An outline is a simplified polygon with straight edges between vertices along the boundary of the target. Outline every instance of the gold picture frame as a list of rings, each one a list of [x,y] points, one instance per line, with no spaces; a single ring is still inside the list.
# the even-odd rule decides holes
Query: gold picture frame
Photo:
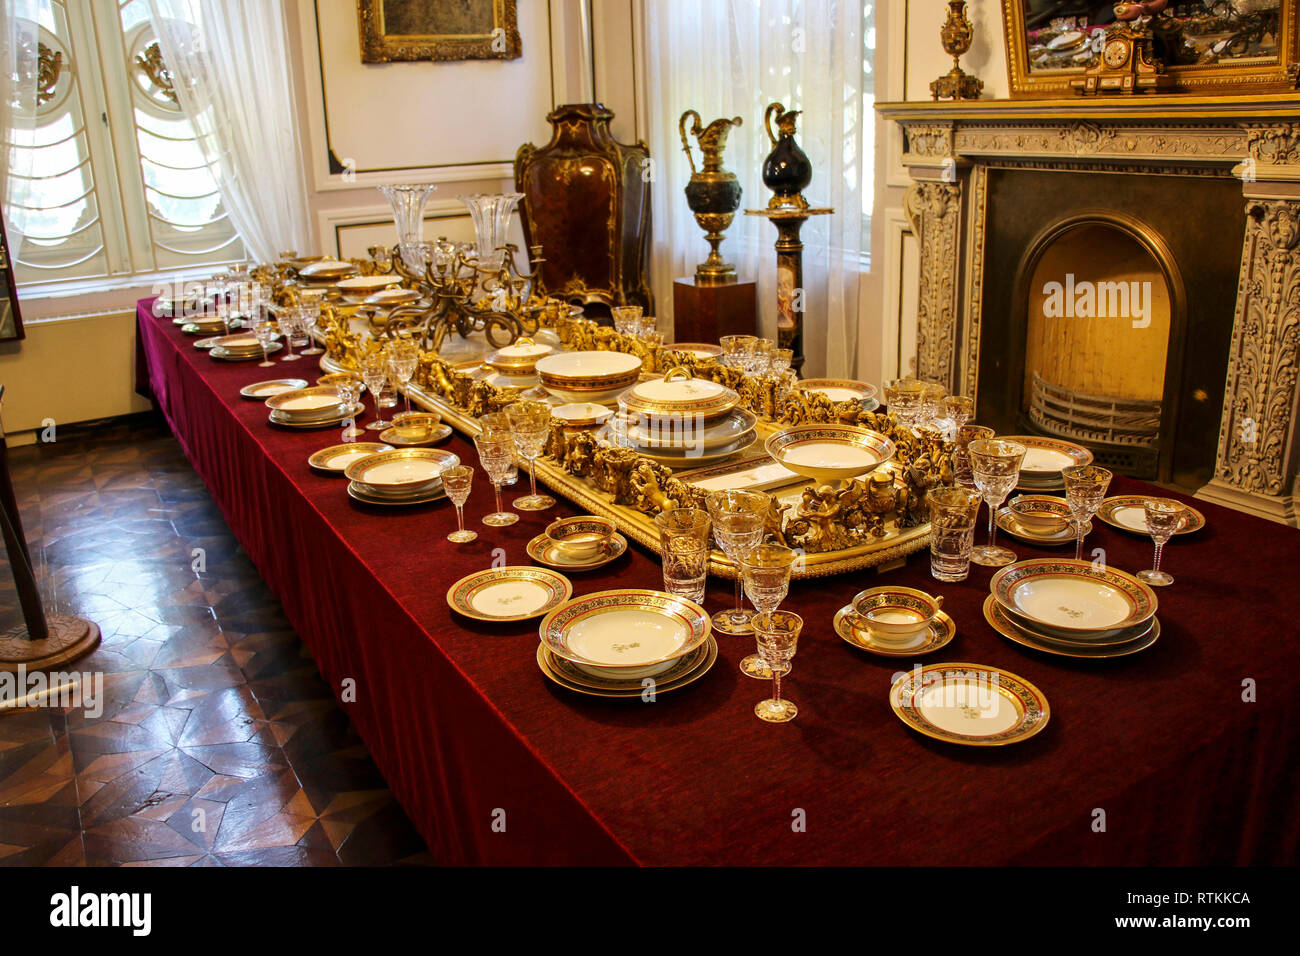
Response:
[[[516,59],[522,55],[522,44],[517,22],[516,0],[463,0],[456,4],[427,0],[358,0],[358,9],[362,63],[380,63],[402,61],[453,61],[479,59]]]
[[[1300,48],[1297,29],[1300,0],[1279,0],[1271,7],[1268,0],[1202,0],[1203,10],[1192,15],[1175,18],[1191,44],[1179,47],[1185,57],[1197,56],[1199,60],[1167,67],[1172,83],[1168,92],[1210,95],[1246,95],[1296,91],[1300,73]],[[1077,95],[1070,82],[1080,78],[1100,57],[1099,37],[1109,23],[1097,23],[1058,30],[1052,24],[1062,22],[1060,3],[1045,5],[1042,0],[1002,0],[1010,88],[1012,97],[1065,97]],[[1077,13],[1101,11],[1105,17],[1112,3],[1077,0]],[[1057,14],[1041,23],[1032,22],[1036,4]],[[1091,50],[1069,36],[1075,32],[1091,43]]]

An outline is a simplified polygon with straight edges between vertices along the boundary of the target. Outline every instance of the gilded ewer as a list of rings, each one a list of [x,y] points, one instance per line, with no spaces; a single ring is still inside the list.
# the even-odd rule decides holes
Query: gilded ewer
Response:
[[[719,252],[719,245],[740,204],[742,188],[735,174],[722,168],[722,156],[731,127],[743,125],[741,117],[717,119],[704,128],[699,113],[689,108],[680,118],[679,129],[684,149],[690,162],[692,174],[685,191],[689,206],[697,222],[705,231],[711,250],[705,261],[697,266],[695,279],[697,284],[723,284],[736,281],[735,268],[723,260]],[[692,133],[697,139],[702,156],[702,168],[697,169],[687,136],[687,118],[693,118]]]

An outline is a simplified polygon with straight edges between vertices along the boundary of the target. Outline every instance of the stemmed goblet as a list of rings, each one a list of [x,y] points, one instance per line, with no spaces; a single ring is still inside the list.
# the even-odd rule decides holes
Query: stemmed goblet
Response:
[[[1172,499],[1156,498],[1146,500],[1144,506],[1146,527],[1154,542],[1154,557],[1152,569],[1139,571],[1135,576],[1149,585],[1158,586],[1167,586],[1174,583],[1174,577],[1161,569],[1163,548],[1173,534],[1177,532],[1185,523],[1187,518],[1187,508],[1182,504]]]
[[[406,387],[409,383],[418,364],[419,350],[417,343],[400,339],[392,342],[387,348],[387,364],[389,379],[394,382],[394,387],[402,391],[405,399],[405,411],[410,412],[411,408],[409,392]]]
[[[1084,540],[1091,520],[1103,502],[1113,474],[1109,470],[1093,465],[1077,465],[1062,469],[1067,501],[1071,511],[1076,530],[1076,560],[1082,560]]]
[[[972,424],[963,424],[956,429],[953,457],[953,469],[955,483],[965,487],[973,487],[974,481],[971,469],[968,447],[971,441],[995,437],[995,431],[992,427]]]
[[[530,494],[514,500],[513,507],[520,510],[531,511],[547,510],[556,504],[555,499],[548,495],[538,494],[535,476],[535,464],[545,447],[551,428],[551,407],[544,402],[520,401],[507,407],[505,414],[509,423],[509,429],[519,453],[527,460],[529,466]]]
[[[323,354],[323,349],[316,345],[312,335],[319,321],[322,309],[321,293],[316,291],[304,291],[301,295],[301,309],[300,314],[301,330],[307,337],[307,347],[301,350],[301,355],[316,355]]]
[[[294,354],[293,350],[294,344],[294,337],[300,332],[300,313],[298,307],[284,307],[278,314],[278,323],[286,345],[286,355],[281,357],[280,362],[288,362],[300,360],[302,356]]]
[[[777,610],[768,614],[755,615],[753,623],[758,643],[759,653],[768,666],[773,680],[773,697],[755,704],[755,714],[762,720],[769,722],[787,722],[797,716],[798,708],[793,702],[783,700],[781,696],[781,678],[790,671],[792,659],[796,652],[798,639],[803,623],[802,618],[793,612]]]
[[[986,545],[972,547],[970,561],[985,566],[998,567],[1013,563],[1017,558],[1015,552],[996,545],[996,512],[1019,480],[1020,467],[1027,450],[1025,446],[1018,443],[992,438],[970,441],[968,449],[975,486],[983,497],[989,512],[989,539]]]
[[[743,635],[753,633],[750,613],[743,608],[741,587],[740,557],[763,541],[765,522],[771,506],[771,497],[764,493],[732,490],[710,492],[705,499],[706,508],[713,522],[714,536],[722,550],[737,566],[734,610],[716,612],[711,619],[714,630],[731,635]]]
[[[258,367],[268,368],[276,366],[274,362],[269,359],[269,349],[276,336],[276,326],[263,307],[257,307],[254,312],[252,320],[252,331],[262,350],[263,356],[263,361],[258,363]]]
[[[501,488],[513,459],[514,442],[503,415],[496,413],[481,418],[482,432],[473,438],[482,466],[493,486],[496,500],[496,511],[481,519],[486,526],[502,527],[514,524],[519,520],[519,515],[503,510]]]
[[[966,396],[948,395],[943,400],[943,409],[942,430],[947,441],[953,441],[959,429],[973,418],[974,404],[972,399]]]
[[[641,306],[628,306],[611,306],[611,313],[615,329],[618,333],[634,337],[637,333],[643,310]]]
[[[759,615],[774,613],[787,595],[795,556],[795,552],[785,546],[777,544],[761,544],[743,554],[740,561],[741,577],[745,591]],[[758,652],[745,657],[741,662],[740,671],[750,677],[767,680],[772,677],[771,667]]]
[[[447,540],[457,543],[466,543],[477,539],[477,532],[464,528],[463,509],[471,490],[474,471],[470,466],[458,465],[444,471],[442,475],[443,487],[456,509],[458,530],[447,535]]]
[[[336,388],[341,402],[348,412],[341,435],[344,441],[350,443],[355,441],[364,433],[356,427],[355,412],[360,395],[361,383],[356,379],[349,376],[336,384]]]
[[[382,353],[372,353],[362,359],[361,373],[365,387],[374,398],[376,410],[376,420],[367,425],[366,429],[377,431],[391,427],[392,422],[383,419],[383,410],[381,404],[383,391],[388,381],[388,372],[387,363]]]

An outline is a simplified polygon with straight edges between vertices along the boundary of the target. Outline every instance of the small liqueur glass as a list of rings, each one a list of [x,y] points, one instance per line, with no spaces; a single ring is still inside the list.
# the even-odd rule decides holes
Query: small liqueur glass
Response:
[[[1095,465],[1077,465],[1062,469],[1067,501],[1071,511],[1076,531],[1076,560],[1082,560],[1084,541],[1092,518],[1099,509],[1105,498],[1108,487],[1113,476],[1111,471]]]
[[[366,426],[367,430],[378,431],[391,427],[392,422],[383,419],[383,408],[381,404],[384,390],[387,386],[388,376],[387,363],[382,353],[371,353],[362,359],[361,373],[365,388],[371,393],[375,403],[376,419]]]
[[[955,487],[933,489],[927,496],[930,510],[931,534],[931,577],[944,582],[955,582],[964,580],[968,577],[974,533],[982,496],[977,490]]]
[[[740,564],[742,580],[745,592],[759,615],[766,615],[775,612],[788,593],[792,570],[796,555],[791,549],[779,544],[761,544],[742,555]],[[773,676],[771,667],[759,652],[744,658],[740,664],[740,671],[749,677],[766,680]]]
[[[1184,525],[1187,519],[1187,508],[1182,504],[1172,499],[1156,498],[1146,500],[1144,505],[1146,527],[1154,542],[1153,568],[1140,571],[1135,576],[1149,585],[1158,586],[1167,586],[1174,583],[1174,577],[1161,569],[1163,549],[1168,540]]]
[[[529,465],[530,493],[513,501],[513,508],[526,511],[539,511],[551,509],[556,503],[555,498],[537,492],[535,473],[536,460],[543,452],[551,430],[551,407],[544,402],[520,401],[507,407],[506,412],[510,431],[520,455],[526,459]]]
[[[721,548],[737,567],[734,610],[716,612],[711,619],[714,630],[730,635],[744,635],[753,633],[750,613],[743,608],[742,583],[739,571],[740,556],[761,543],[764,535],[764,527],[771,505],[771,497],[763,493],[733,490],[710,492],[705,498],[706,507],[713,523],[714,537]]]
[[[789,673],[803,623],[802,618],[793,612],[777,610],[769,614],[755,615],[754,628],[757,637],[759,653],[770,669],[773,682],[773,697],[755,704],[755,715],[767,722],[787,722],[797,716],[798,707],[792,702],[781,699],[781,678]]]
[[[693,508],[676,508],[655,514],[655,522],[660,536],[664,590],[700,604],[704,601],[707,576],[709,537],[712,525],[710,517],[705,510]]]
[[[990,438],[971,441],[968,448],[975,485],[983,497],[989,509],[989,539],[986,545],[972,547],[970,562],[989,567],[1001,567],[1018,560],[1015,552],[996,544],[996,511],[1019,482],[1019,471],[1027,449],[1019,443]]]
[[[493,486],[496,500],[496,511],[485,516],[482,520],[485,525],[496,527],[504,527],[516,523],[519,519],[519,515],[504,510],[502,502],[501,488],[508,466],[512,461],[514,444],[508,432],[503,434],[499,432],[484,432],[474,438],[475,445],[483,468]]]
[[[474,540],[478,537],[477,532],[465,529],[464,525],[463,508],[470,494],[474,472],[470,466],[460,465],[447,469],[442,474],[443,487],[456,509],[458,530],[447,535],[447,540],[457,543],[466,543]]]

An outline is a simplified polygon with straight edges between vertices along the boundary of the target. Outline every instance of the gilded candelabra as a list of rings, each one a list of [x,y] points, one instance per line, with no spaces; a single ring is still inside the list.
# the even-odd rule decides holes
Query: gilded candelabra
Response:
[[[515,262],[516,245],[504,244],[500,267],[493,268],[481,265],[475,249],[440,238],[436,242],[419,246],[424,256],[423,270],[408,261],[411,249],[403,251],[400,244],[388,249],[373,245],[368,251],[375,264],[374,274],[395,274],[422,296],[420,303],[398,306],[390,312],[382,333],[387,336],[413,332],[424,348],[438,351],[450,331],[465,337],[481,331],[494,349],[507,346],[523,335],[531,335],[538,330],[538,312],[546,306],[546,300],[533,295],[534,273],[521,272]],[[541,246],[531,248],[534,270],[540,261]]]

